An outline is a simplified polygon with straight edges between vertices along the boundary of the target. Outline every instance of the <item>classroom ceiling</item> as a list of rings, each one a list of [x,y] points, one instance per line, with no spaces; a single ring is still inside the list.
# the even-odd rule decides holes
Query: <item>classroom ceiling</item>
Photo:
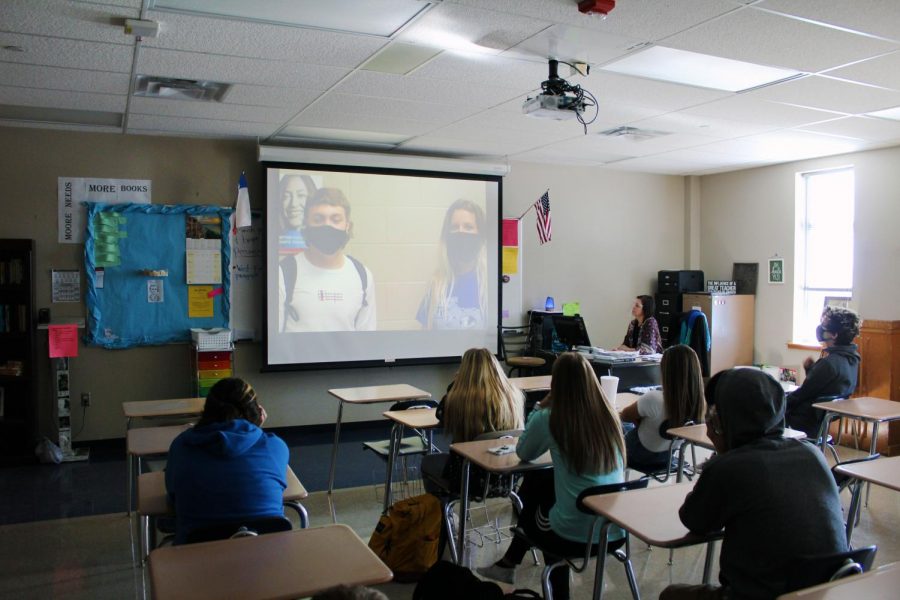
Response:
[[[172,11],[173,0],[3,0],[0,4],[0,125],[145,134],[259,139],[260,143],[361,149],[403,153],[496,158],[683,175],[713,173],[900,144],[900,1],[886,0],[619,0],[607,19],[579,14],[576,0],[257,0],[253,3],[182,0],[193,11],[203,4],[238,7],[245,14],[229,17]],[[796,72],[796,78],[739,92],[691,86],[613,72],[618,61],[659,46]],[[547,77],[547,58],[590,63],[589,76],[559,74],[591,91],[599,102],[599,111],[586,136],[579,122],[544,120],[522,115],[521,104]],[[222,100],[206,102],[129,94],[138,75],[230,83]],[[159,35],[139,39],[125,33],[125,18],[158,21]],[[640,135],[609,136],[600,132],[622,127],[637,128]],[[273,11],[286,4],[294,6],[292,25]]]

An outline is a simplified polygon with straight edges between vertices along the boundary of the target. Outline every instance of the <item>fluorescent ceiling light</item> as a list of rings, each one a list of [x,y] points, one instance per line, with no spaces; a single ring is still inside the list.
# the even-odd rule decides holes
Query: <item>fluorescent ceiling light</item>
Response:
[[[745,62],[659,46],[654,46],[601,67],[602,69],[623,74],[701,87],[735,92],[750,89],[799,76],[803,73],[797,71],[759,65]]]
[[[81,125],[122,127],[122,114],[110,112],[22,106],[0,104],[0,120],[19,121],[39,123],[57,123]]]
[[[405,75],[440,53],[441,49],[432,47],[398,42],[393,42],[362,65],[361,69],[365,70],[400,75]]]
[[[869,116],[882,118],[900,121],[900,106],[892,108],[883,110],[875,112],[867,113]]]
[[[272,24],[305,27],[389,37],[429,5],[421,0],[369,0],[361,1],[341,0],[259,0],[253,2],[243,0],[151,0],[149,8],[153,10],[193,14],[242,20],[257,21]]]

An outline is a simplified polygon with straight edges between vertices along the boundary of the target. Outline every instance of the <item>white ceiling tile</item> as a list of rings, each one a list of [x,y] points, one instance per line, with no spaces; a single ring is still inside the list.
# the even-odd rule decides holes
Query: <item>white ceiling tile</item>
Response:
[[[539,89],[541,83],[548,78],[548,66],[543,63],[506,58],[498,56],[463,54],[445,52],[412,73],[411,76],[456,81],[466,85],[475,90],[475,86],[490,85],[525,90]]]
[[[716,166],[700,161],[686,161],[676,159],[666,154],[632,158],[606,165],[612,169],[675,175],[689,175],[706,168],[712,168]]]
[[[72,0],[71,3],[106,5],[110,5],[126,7],[140,9],[142,5],[143,0]]]
[[[521,15],[520,13],[504,13],[446,2],[439,4],[397,37],[398,40],[444,48],[466,50],[473,43],[493,52],[506,50],[552,25],[550,22]]]
[[[748,97],[754,97],[767,100],[855,114],[875,111],[900,105],[900,91],[882,89],[819,76],[810,76],[746,93]]]
[[[861,62],[845,67],[829,71],[827,75],[873,85],[876,85],[900,91],[900,52],[896,52]]]
[[[292,117],[297,112],[291,108],[280,108],[238,105],[213,102],[183,101],[161,98],[133,97],[130,108],[131,114],[189,117],[263,123],[281,123]]]
[[[0,81],[9,86],[41,88],[102,93],[109,93],[126,95],[128,91],[130,78],[128,74],[28,65],[17,63],[0,62]]]
[[[577,156],[560,152],[554,150],[540,149],[539,150],[513,154],[509,158],[519,161],[531,163],[548,164],[557,164],[566,166],[587,167],[601,166],[608,162],[613,162],[628,157],[623,157],[615,155],[605,155],[601,153],[596,153],[591,156]]]
[[[474,115],[459,123],[459,127],[472,128],[482,128],[486,130],[496,130],[496,135],[501,136],[523,134],[541,136],[549,142],[555,140],[564,139],[578,135],[582,133],[582,126],[575,121],[556,121],[531,117],[521,113],[521,101],[517,100],[518,110],[508,110],[504,108],[497,108]]]
[[[130,116],[128,123],[128,130],[148,131],[185,132],[222,135],[240,137],[267,137],[276,130],[278,124],[253,123],[245,123],[215,119],[203,119],[166,116],[144,115],[137,114]]]
[[[352,68],[358,66],[387,42],[384,38],[297,27],[156,11],[151,11],[150,17],[161,21],[163,30],[159,36],[145,41],[147,47],[251,58],[316,64]]]
[[[659,39],[735,9],[735,6],[719,0],[692,0],[688,10],[682,0],[638,0],[620,1],[606,19],[588,16],[580,13],[574,1],[566,0],[451,0],[456,3],[516,15],[524,15],[548,21],[568,24],[651,41]]]
[[[140,74],[180,78],[212,80],[229,83],[241,83],[258,85],[300,87],[317,90],[326,90],[350,71],[342,68],[278,61],[269,61],[258,59],[250,59],[150,48],[146,48],[141,51],[136,72]]]
[[[546,120],[532,118],[522,115],[518,121],[519,127],[512,129],[497,126],[494,119],[483,113],[434,131],[433,135],[442,137],[475,141],[488,141],[500,139],[508,140],[534,147],[545,145],[557,140],[567,139],[581,134],[581,127],[563,127],[564,123],[558,122],[548,125],[558,125],[555,127],[549,126],[537,129],[529,129],[528,125],[537,123],[549,124]]]
[[[703,24],[666,40],[660,45],[769,66],[782,67],[811,72],[815,72],[869,57],[896,49],[895,45],[891,43],[808,23],[795,19],[747,8]]]
[[[292,108],[297,112],[321,95],[323,91],[305,88],[298,88],[236,84],[231,87],[223,100],[224,104],[235,104]]]
[[[573,156],[590,156],[596,153],[612,155],[633,157],[650,155],[678,148],[685,148],[707,144],[719,139],[706,136],[698,136],[687,134],[674,134],[646,140],[636,141],[623,137],[615,137],[605,136],[593,132],[588,135],[574,137],[547,147]]]
[[[868,0],[864,2],[848,2],[844,0],[765,0],[755,6],[761,9],[771,10],[869,34],[900,40],[900,4],[894,0]]]
[[[444,104],[439,105],[407,100],[361,96],[331,92],[305,111],[317,114],[358,115],[368,117],[374,120],[379,118],[408,119],[416,121],[433,123],[437,125],[445,125],[475,113],[478,109],[464,106]]]
[[[375,119],[365,115],[355,114],[342,114],[338,111],[316,110],[318,104],[302,113],[290,122],[291,125],[307,126],[324,128],[367,131],[374,132],[403,134],[408,136],[421,135],[436,128],[435,123],[416,121],[404,118],[395,118],[383,117]]]
[[[109,112],[124,112],[127,95],[98,94],[79,92],[0,86],[0,104],[41,107],[46,107]]]
[[[437,79],[431,79],[419,76],[406,76],[366,71],[357,71],[337,86],[333,91],[341,93],[400,99],[414,99],[421,102],[432,102],[444,104],[457,104],[476,107],[488,108],[520,96],[524,100],[524,90],[486,85],[479,85],[477,91],[468,86],[452,81]]]
[[[900,142],[900,122],[882,119],[865,117],[849,117],[806,126],[802,130],[817,132],[831,135],[842,136],[877,142],[896,141]]]
[[[732,95],[730,92],[657,81],[597,70],[579,83],[600,99],[615,104],[627,104],[657,109],[661,112],[674,111],[728,97]]]
[[[126,45],[133,47],[135,37],[124,33],[124,18],[138,18],[140,11],[123,7],[51,0],[4,0],[0,5],[0,22],[4,31],[12,31],[23,34],[32,34],[41,36],[96,41]]]
[[[721,138],[741,137],[778,129],[779,127],[772,125],[744,122],[728,119],[716,118],[690,114],[683,112],[673,112],[663,115],[629,122],[628,125],[644,129],[705,135]]]
[[[781,130],[738,139],[727,140],[695,148],[697,151],[730,154],[762,160],[781,162],[852,152],[862,149],[865,145],[859,140],[855,140],[799,131]]]
[[[682,111],[690,115],[726,119],[781,128],[786,127],[793,127],[840,117],[845,115],[837,113],[770,102],[750,97],[746,95],[738,95]]]
[[[594,30],[566,25],[554,25],[524,41],[508,51],[504,55],[542,61],[552,57],[567,62],[586,62],[594,65],[606,62],[627,53],[628,49],[642,41],[638,38],[632,38]],[[563,70],[559,74],[566,78]],[[561,64],[561,69],[566,68]]]
[[[505,156],[511,153],[530,150],[533,146],[504,139],[478,141],[464,140],[452,138],[446,138],[436,135],[429,135],[412,139],[400,145],[402,150],[433,152],[448,152],[461,155]]]
[[[23,47],[24,52],[14,52],[4,51],[0,57],[4,62],[83,69],[130,73],[133,56],[133,47],[117,44],[84,41],[0,32],[0,46],[7,45]]]

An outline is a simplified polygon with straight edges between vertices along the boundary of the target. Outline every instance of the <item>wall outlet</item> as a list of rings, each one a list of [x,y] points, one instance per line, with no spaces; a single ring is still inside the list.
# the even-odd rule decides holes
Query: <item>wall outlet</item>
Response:
[[[90,407],[91,405],[91,396],[90,392],[82,392],[81,397],[81,406],[84,407]]]

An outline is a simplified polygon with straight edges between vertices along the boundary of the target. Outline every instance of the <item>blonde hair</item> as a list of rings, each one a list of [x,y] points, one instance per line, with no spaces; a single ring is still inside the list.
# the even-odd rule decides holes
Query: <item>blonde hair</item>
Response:
[[[706,407],[701,368],[698,357],[693,349],[686,345],[679,344],[668,348],[663,354],[661,362],[661,370],[662,390],[666,415],[671,426],[678,427],[691,420],[696,424],[703,423]]]
[[[524,397],[521,391],[510,383],[496,358],[486,348],[468,349],[462,357],[462,362],[451,389],[446,398],[444,410],[444,425],[454,442],[470,441],[487,432],[523,428],[523,417]]]
[[[570,468],[577,474],[587,475],[613,472],[620,464],[626,464],[626,452],[620,419],[611,401],[604,394],[596,375],[587,360],[579,354],[568,352],[560,355],[553,366],[550,392],[546,401],[541,404],[550,404],[549,429]]]
[[[461,199],[454,202],[446,211],[441,231],[439,257],[439,265],[429,285],[428,292],[428,307],[426,315],[425,329],[432,329],[434,318],[440,308],[446,308],[449,304],[451,294],[456,275],[450,262],[447,249],[447,237],[450,232],[453,214],[460,209],[474,215],[478,228],[478,235],[485,236],[486,218],[483,210],[479,205],[469,200]],[[487,316],[487,295],[488,291],[487,280],[487,250],[485,244],[481,249],[477,258],[475,271],[479,298],[479,308],[483,316]]]

